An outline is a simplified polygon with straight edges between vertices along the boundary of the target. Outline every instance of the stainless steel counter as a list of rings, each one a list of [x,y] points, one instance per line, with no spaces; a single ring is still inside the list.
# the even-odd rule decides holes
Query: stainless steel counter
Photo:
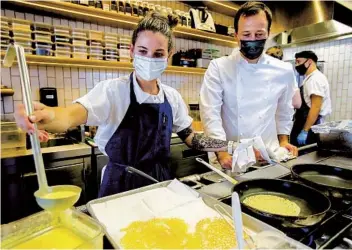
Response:
[[[335,155],[334,153],[326,153],[322,154],[316,151],[315,151],[302,156],[300,156],[297,158],[281,164],[282,165],[290,169],[293,165],[297,164],[314,163],[324,164],[337,166],[342,167],[348,167],[352,168],[352,155],[351,157]]]
[[[43,148],[41,149],[42,151],[43,156],[48,156],[49,154],[51,159],[59,159],[64,158],[73,157],[81,155],[87,155],[91,154],[91,147],[88,145],[84,143],[77,143],[79,144],[66,145],[53,147]],[[22,152],[18,152],[14,151],[14,153],[3,155],[1,155],[1,159],[6,159],[11,158],[28,156],[32,155],[32,150],[26,150]]]
[[[342,156],[338,156],[332,153],[328,153],[323,155],[315,151],[301,156],[297,158],[289,161],[285,163],[281,163],[274,166],[265,167],[239,176],[233,176],[237,181],[241,181],[249,179],[262,178],[279,178],[290,174],[290,170],[292,166],[296,164],[313,163],[327,164],[341,167],[350,168],[352,169],[352,158]],[[199,189],[199,192],[204,193],[214,198],[218,199],[222,199],[231,195],[232,189],[234,185],[224,180],[223,182],[211,184],[203,187]]]

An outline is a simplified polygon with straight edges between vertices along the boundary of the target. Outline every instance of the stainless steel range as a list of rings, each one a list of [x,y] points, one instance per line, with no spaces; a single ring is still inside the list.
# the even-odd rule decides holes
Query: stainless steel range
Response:
[[[352,249],[352,200],[331,200],[332,206],[322,221],[313,226],[298,228],[286,228],[282,226],[276,221],[261,217],[243,208],[243,212],[263,221],[280,230],[292,238],[299,241],[308,246],[314,249]],[[351,156],[340,155],[336,155],[329,153],[319,153],[314,151],[289,162],[285,164],[267,167],[260,170],[251,169],[248,173],[235,178],[239,181],[254,178],[276,178],[297,181],[293,179],[290,173],[290,169],[293,165],[301,163],[317,163],[336,166],[345,168],[352,169],[352,160]],[[234,185],[224,180],[218,175],[212,172],[208,172],[203,174],[188,176],[181,179],[184,183],[231,206],[231,200],[230,196]]]

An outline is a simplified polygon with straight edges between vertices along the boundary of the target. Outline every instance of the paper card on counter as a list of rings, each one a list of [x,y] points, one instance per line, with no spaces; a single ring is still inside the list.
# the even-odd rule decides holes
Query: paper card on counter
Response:
[[[199,196],[199,195],[196,191],[189,187],[184,184],[176,179],[174,179],[167,187],[167,188],[176,193],[180,195],[196,197],[197,199]]]

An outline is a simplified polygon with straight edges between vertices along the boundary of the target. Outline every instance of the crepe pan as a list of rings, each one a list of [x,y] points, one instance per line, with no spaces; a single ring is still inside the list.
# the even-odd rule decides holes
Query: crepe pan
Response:
[[[323,164],[298,164],[291,167],[291,172],[294,178],[298,179],[299,181],[315,188],[323,192],[333,199],[337,199],[352,200],[352,170],[345,168],[334,166],[327,165]]]
[[[265,219],[273,220],[285,227],[305,227],[314,225],[322,220],[329,209],[330,209],[331,205],[329,198],[325,195],[317,190],[305,185],[291,181],[274,179],[253,179],[249,180],[243,181],[234,186],[233,191],[238,193],[240,198],[241,204],[244,210],[244,212],[249,211]],[[253,195],[259,195],[261,194],[266,194],[278,196],[294,202],[300,207],[300,214],[297,216],[285,216],[263,211],[249,206],[243,203],[246,198]]]

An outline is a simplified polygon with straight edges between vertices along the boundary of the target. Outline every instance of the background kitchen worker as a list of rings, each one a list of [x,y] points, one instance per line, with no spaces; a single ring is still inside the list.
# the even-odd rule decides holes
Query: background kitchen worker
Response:
[[[294,118],[294,123],[290,138],[290,142],[295,145],[301,145],[316,143],[316,136],[311,130],[311,126],[322,123],[325,116],[329,115],[332,111],[331,106],[330,91],[328,81],[325,75],[317,69],[317,64],[318,58],[313,51],[303,51],[295,54],[296,62],[296,70],[301,75],[305,75],[305,78],[300,89],[302,104],[301,108],[296,111]]]
[[[153,13],[140,21],[132,36],[132,43],[130,51],[135,71],[127,76],[100,82],[86,95],[76,100],[74,104],[67,107],[48,107],[39,103],[35,104],[35,112],[27,117],[23,105],[19,105],[16,109],[15,115],[17,123],[23,130],[32,133],[34,129],[32,122],[37,122],[39,128],[54,132],[64,132],[69,128],[84,124],[94,126],[99,126],[95,141],[98,145],[100,150],[110,158],[104,174],[99,196],[104,196],[151,184],[149,180],[126,171],[126,166],[131,166],[140,170],[160,181],[172,178],[168,166],[171,136],[172,131],[177,132],[180,138],[189,146],[196,149],[207,151],[228,150],[227,142],[206,137],[202,135],[193,133],[191,126],[192,118],[188,116],[188,110],[180,94],[174,89],[161,83],[159,79],[166,68],[172,51],[172,28],[177,24],[177,20],[170,15],[169,18]]]
[[[292,100],[294,94],[293,87],[296,83],[292,65],[263,54],[265,42],[269,35],[272,19],[271,10],[262,2],[247,2],[240,7],[236,15],[234,21],[236,36],[240,49],[231,55],[213,60],[207,69],[200,93],[200,108],[202,121],[207,135],[215,139],[237,141],[244,138],[251,138],[260,135],[267,147],[274,151],[281,146],[289,150],[293,155],[297,155],[297,148],[288,142],[288,136],[291,132],[293,111]],[[218,152],[217,156],[221,165],[226,168],[231,168],[232,162],[231,156],[225,152]]]
[[[266,50],[266,54],[275,58],[280,59],[278,60],[283,60],[283,51],[281,47],[279,46],[274,46],[272,47],[271,47]],[[300,108],[302,103],[301,97],[300,95],[300,91],[298,87],[299,86],[294,86],[294,96],[292,102],[293,107],[296,109]]]

